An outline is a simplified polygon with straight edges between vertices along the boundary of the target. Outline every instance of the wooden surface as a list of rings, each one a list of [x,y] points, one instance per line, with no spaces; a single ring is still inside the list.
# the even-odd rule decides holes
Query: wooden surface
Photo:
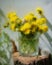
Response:
[[[50,62],[49,58],[47,57],[49,56],[43,56],[39,55],[37,58],[37,56],[33,57],[24,57],[19,54],[19,52],[15,52],[15,54],[14,52],[12,56],[14,61],[14,65],[48,65],[52,65],[51,63],[52,63],[52,61]]]

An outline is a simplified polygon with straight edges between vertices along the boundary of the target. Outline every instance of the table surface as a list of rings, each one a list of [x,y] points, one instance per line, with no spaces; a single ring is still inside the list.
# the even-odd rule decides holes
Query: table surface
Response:
[[[34,61],[35,61],[35,62],[43,59],[48,58],[48,56],[44,56],[42,55],[30,57],[25,57],[20,55],[19,52],[16,52],[12,54],[12,55],[14,62],[18,60],[20,62],[24,64],[28,64]]]

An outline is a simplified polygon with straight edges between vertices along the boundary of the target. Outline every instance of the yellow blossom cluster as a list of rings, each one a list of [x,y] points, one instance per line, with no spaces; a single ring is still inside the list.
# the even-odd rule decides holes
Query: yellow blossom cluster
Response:
[[[9,24],[11,29],[14,30],[15,30],[16,26],[21,23],[21,19],[19,18],[15,12],[9,12],[7,16],[9,19]]]
[[[38,32],[42,33],[47,31],[48,30],[48,26],[46,24],[46,19],[45,18],[41,18],[39,19],[35,20],[37,21],[33,20],[29,22],[25,22],[20,28],[20,31],[24,33],[25,34],[31,34],[29,33],[35,34],[33,33]]]
[[[34,13],[29,13],[27,15],[24,16],[23,20],[19,18],[15,12],[11,12],[8,14],[8,18],[9,18],[9,26],[10,26],[11,30],[14,30],[15,31],[16,29],[18,29],[18,31],[26,35],[28,35],[28,34],[35,34],[35,32],[44,33],[44,32],[47,32],[48,29],[48,26],[46,25],[46,18],[43,18],[43,17],[39,18],[36,15],[34,15]],[[41,15],[43,14],[43,10],[40,8],[35,9],[37,10],[37,12]],[[24,21],[23,21],[24,20]]]
[[[24,16],[24,20],[28,21],[29,22],[33,20],[36,20],[38,18],[33,14],[35,13],[30,13]]]

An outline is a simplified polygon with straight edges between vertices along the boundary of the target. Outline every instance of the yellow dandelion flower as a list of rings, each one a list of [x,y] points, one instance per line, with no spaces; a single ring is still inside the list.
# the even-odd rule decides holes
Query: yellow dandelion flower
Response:
[[[31,24],[31,26],[37,26],[37,24],[34,20]]]
[[[10,22],[16,22],[17,18],[18,19],[16,15],[15,17],[11,17],[10,20]]]
[[[26,29],[24,32],[24,34],[27,34],[25,35],[30,34],[30,29]]]
[[[36,22],[32,22],[31,25],[31,32],[35,32],[37,27],[37,26]]]
[[[42,27],[43,32],[47,32],[48,30],[48,25],[47,27],[46,25]]]
[[[34,16],[34,13],[32,12],[30,12],[29,15]]]
[[[36,21],[37,19],[37,17],[35,16],[33,16],[32,20]]]
[[[16,14],[15,12],[9,12],[7,16],[9,17],[7,18],[10,18],[17,15]]]
[[[43,26],[40,25],[39,27],[39,31],[42,32],[47,32],[48,30],[48,26],[45,25]]]
[[[32,22],[31,24],[31,28],[37,28],[37,26],[38,26],[36,22]]]
[[[40,18],[40,22],[41,24],[45,24],[46,22],[46,18]]]
[[[37,14],[41,14],[39,15],[43,14],[43,9],[39,7],[40,8],[38,8],[35,10],[39,13]]]
[[[33,19],[34,15],[33,13],[29,13],[28,15],[24,16],[24,20],[31,21]]]
[[[36,22],[37,25],[41,24],[40,23],[40,19],[37,19]]]
[[[25,23],[25,24],[21,26],[20,31],[23,31],[30,28],[32,26],[28,23]]]
[[[40,24],[38,27],[38,30],[41,34],[43,31],[42,26]]]
[[[12,22],[16,22],[16,20],[20,17],[17,16],[15,12],[9,12],[8,17],[11,23]]]
[[[44,18],[39,18],[41,19],[37,19],[36,23],[39,25],[41,25],[46,23],[46,19]]]
[[[36,32],[36,28],[32,28],[31,32],[33,33]]]

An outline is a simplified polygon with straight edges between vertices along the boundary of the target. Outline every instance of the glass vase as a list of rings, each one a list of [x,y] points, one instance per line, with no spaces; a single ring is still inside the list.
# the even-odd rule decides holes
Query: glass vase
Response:
[[[38,49],[39,45],[39,35],[35,35],[37,36],[29,37],[24,36],[20,37],[18,41],[20,42],[18,42],[19,48],[19,53],[23,56],[37,56],[38,54],[39,49],[38,51],[39,47]]]

